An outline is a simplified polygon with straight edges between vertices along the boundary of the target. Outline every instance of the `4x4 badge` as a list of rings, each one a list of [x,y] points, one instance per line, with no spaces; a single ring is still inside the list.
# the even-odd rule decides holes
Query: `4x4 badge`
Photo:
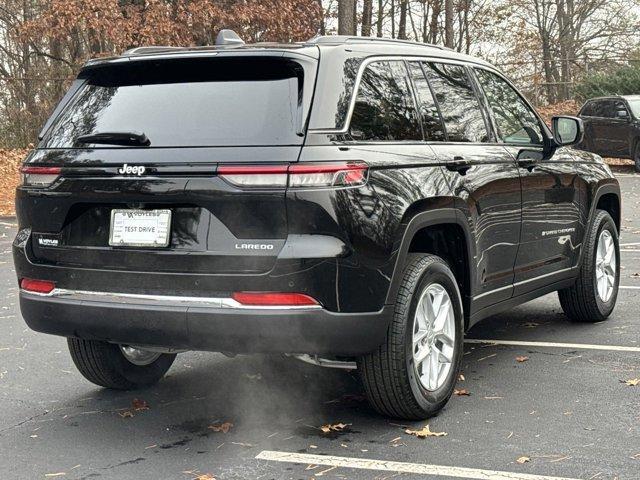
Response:
[[[125,163],[121,168],[116,171],[120,174],[131,174],[140,176],[144,174],[145,170],[146,170],[144,166],[132,166]]]

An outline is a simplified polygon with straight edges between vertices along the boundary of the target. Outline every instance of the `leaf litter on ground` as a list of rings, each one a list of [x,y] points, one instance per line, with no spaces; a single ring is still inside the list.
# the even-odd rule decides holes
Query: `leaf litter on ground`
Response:
[[[431,431],[428,424],[423,427],[423,428],[419,430],[415,430],[407,428],[405,431],[406,434],[415,436],[419,438],[436,437],[440,437],[448,435],[446,432],[435,432]]]

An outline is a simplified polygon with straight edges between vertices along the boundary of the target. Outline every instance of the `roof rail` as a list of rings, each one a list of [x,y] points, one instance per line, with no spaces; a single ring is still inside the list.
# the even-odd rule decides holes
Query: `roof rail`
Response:
[[[161,52],[166,51],[184,50],[184,47],[170,46],[145,46],[141,47],[137,47],[129,49],[123,52],[123,56],[127,55],[146,54]]]
[[[392,39],[380,37],[366,37],[358,36],[336,35],[320,36],[318,35],[308,40],[306,43],[317,44],[338,44],[361,43],[380,43],[403,44],[418,46],[422,46],[440,49],[443,50],[452,50],[448,48],[440,45],[417,42],[415,41],[396,39]]]

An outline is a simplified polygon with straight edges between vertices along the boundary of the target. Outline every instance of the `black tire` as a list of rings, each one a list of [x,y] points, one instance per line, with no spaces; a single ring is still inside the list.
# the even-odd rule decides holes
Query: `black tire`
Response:
[[[176,356],[175,354],[162,354],[152,362],[146,365],[137,365],[129,361],[121,351],[119,345],[101,341],[68,338],[68,345],[71,356],[76,367],[85,378],[96,385],[108,388],[122,390],[130,390],[153,385],[161,379],[171,366]]]
[[[635,171],[640,173],[640,141],[639,139],[636,143],[633,154],[633,156]]]
[[[434,255],[411,254],[406,263],[396,301],[393,318],[387,332],[386,341],[373,352],[358,359],[358,367],[367,398],[375,410],[386,416],[409,420],[426,419],[438,413],[444,406],[452,395],[458,376],[462,359],[463,347],[463,311],[461,299],[456,280],[448,265],[440,258]],[[413,332],[416,308],[422,293],[426,288],[435,283],[440,284],[448,293],[453,309],[455,320],[455,339],[451,365],[448,375],[442,385],[435,390],[430,391],[423,387],[418,377],[413,358]]]
[[[560,303],[564,312],[572,321],[588,323],[600,322],[606,320],[614,309],[618,292],[620,269],[620,254],[617,228],[612,218],[606,211],[597,210],[592,224],[584,239],[584,251],[579,275],[574,285],[558,291]],[[599,295],[596,283],[596,252],[598,241],[603,230],[607,230],[612,237],[615,248],[615,261],[616,269],[614,278],[613,292],[608,300],[604,301]]]

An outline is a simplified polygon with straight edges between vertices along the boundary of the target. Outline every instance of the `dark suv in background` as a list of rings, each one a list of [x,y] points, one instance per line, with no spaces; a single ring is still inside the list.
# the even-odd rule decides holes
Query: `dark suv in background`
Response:
[[[579,117],[583,120],[585,131],[584,139],[579,148],[604,156],[633,159],[636,171],[640,171],[640,95],[634,96],[620,96],[597,98],[589,100],[584,104],[579,113]]]
[[[506,78],[487,62],[436,46],[358,37],[320,37],[301,44],[243,45],[227,31],[217,46],[196,48],[139,48],[117,57],[88,62],[41,132],[40,142],[22,166],[24,182],[16,191],[19,231],[13,245],[23,318],[36,331],[66,336],[75,365],[88,380],[105,387],[127,389],[153,384],[163,376],[180,350],[205,350],[229,353],[288,353],[325,366],[357,366],[370,402],[380,413],[401,418],[424,418],[436,413],[452,395],[461,363],[464,332],[481,319],[556,290],[569,318],[587,323],[606,319],[615,306],[619,279],[620,190],[617,181],[599,156],[567,148],[582,137],[582,121],[571,117],[554,117],[552,132]]]

